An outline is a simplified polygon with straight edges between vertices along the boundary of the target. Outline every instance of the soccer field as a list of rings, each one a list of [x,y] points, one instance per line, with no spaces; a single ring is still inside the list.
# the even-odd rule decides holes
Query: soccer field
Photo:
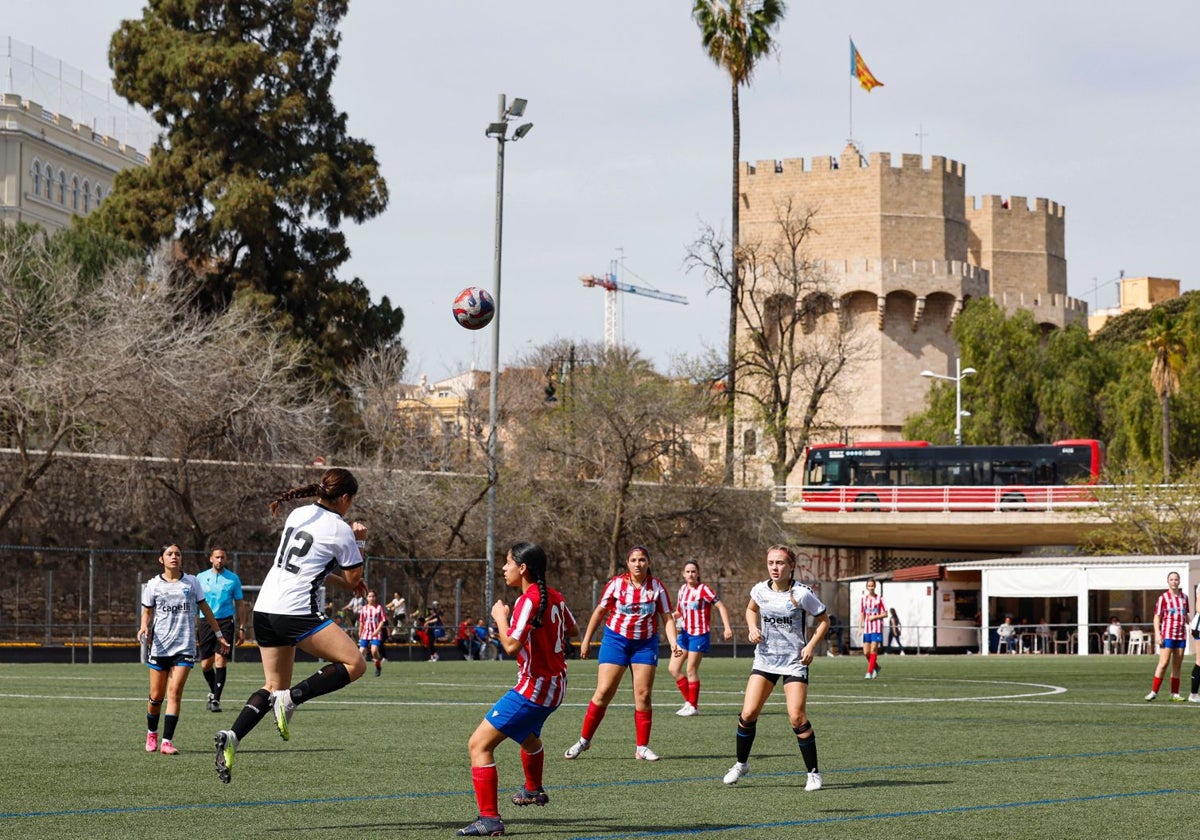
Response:
[[[682,701],[663,666],[658,676],[652,745],[663,758],[657,763],[635,761],[631,698],[628,675],[589,752],[569,762],[561,754],[575,739],[595,680],[595,662],[571,662],[569,696],[545,728],[547,808],[515,808],[507,800],[523,780],[517,746],[506,741],[497,752],[503,816],[510,836],[551,838],[683,837],[770,838],[790,837],[853,838],[1114,838],[1181,835],[1191,828],[1199,801],[1193,776],[1200,757],[1200,705],[1184,703],[1144,702],[1155,660],[1148,656],[887,656],[879,680],[865,681],[862,657],[822,658],[814,663],[808,711],[817,735],[824,789],[806,794],[804,769],[777,690],[760,719],[750,773],[734,788],[719,781],[732,762],[736,720],[750,660],[708,659],[702,669],[701,716],[683,719],[673,714]],[[381,678],[369,674],[348,688],[300,707],[286,744],[266,720],[241,744],[231,785],[220,784],[213,771],[212,734],[231,723],[242,700],[261,684],[261,669],[252,663],[233,665],[221,715],[204,711],[206,686],[198,672],[189,681],[172,757],[144,753],[147,673],[140,665],[0,665],[0,718],[5,736],[0,804],[0,838],[326,837],[447,838],[476,815],[465,743],[486,710],[513,683],[515,664],[507,662],[388,663]]]

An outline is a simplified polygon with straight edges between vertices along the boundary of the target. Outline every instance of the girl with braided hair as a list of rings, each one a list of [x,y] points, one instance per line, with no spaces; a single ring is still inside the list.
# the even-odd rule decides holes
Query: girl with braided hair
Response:
[[[820,790],[822,782],[817,759],[815,734],[806,714],[808,671],[818,645],[828,631],[829,623],[826,607],[809,587],[795,581],[796,555],[788,546],[776,545],[767,550],[768,579],[752,587],[746,613],[749,641],[756,645],[753,665],[744,694],[743,708],[738,720],[736,742],[736,762],[723,778],[725,785],[734,785],[749,771],[749,758],[756,732],[756,724],[765,703],[782,676],[787,713],[807,770],[806,791]],[[811,638],[807,634],[807,619],[811,616],[815,622]]]
[[[353,640],[318,609],[316,594],[321,586],[331,584],[360,595],[366,594],[362,552],[367,527],[359,521],[348,525],[344,519],[358,491],[358,482],[350,471],[336,467],[325,472],[319,482],[287,490],[269,504],[273,515],[281,502],[315,497],[316,502],[296,507],[287,517],[274,562],[262,584],[254,609],[254,628],[261,655],[265,681],[264,686],[249,697],[231,729],[216,733],[215,771],[223,783],[230,783],[236,747],[270,710],[282,739],[290,740],[290,718],[298,705],[346,686],[363,675],[366,664]],[[293,686],[292,680],[296,648],[328,663],[313,675]]]
[[[514,806],[545,805],[550,801],[543,787],[544,750],[540,735],[544,722],[563,700],[567,682],[565,652],[570,638],[577,634],[577,624],[559,592],[546,586],[547,559],[543,549],[532,543],[518,542],[509,550],[502,571],[506,585],[521,590],[511,610],[501,599],[491,609],[503,651],[518,658],[518,682],[486,714],[468,741],[474,789],[479,812],[477,819],[457,832],[458,836],[501,836],[506,828],[498,813],[498,778],[494,755],[495,748],[507,737],[520,744],[525,780],[523,788],[511,798]]]

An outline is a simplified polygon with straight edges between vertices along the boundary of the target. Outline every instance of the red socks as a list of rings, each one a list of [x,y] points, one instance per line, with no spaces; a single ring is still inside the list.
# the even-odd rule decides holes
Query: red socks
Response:
[[[687,701],[694,707],[698,707],[698,699],[700,686],[700,682],[687,682]]]
[[[607,708],[606,706],[599,706],[590,701],[588,706],[582,726],[581,737],[586,740],[591,741],[594,735],[605,715]]]
[[[479,816],[498,819],[498,775],[495,763],[482,767],[471,767],[472,777]]]
[[[689,684],[685,676],[681,676],[676,682],[677,687],[686,703],[691,701],[689,689]]]
[[[536,792],[543,787],[544,747],[535,753],[531,753],[521,750],[521,758],[525,776],[525,790]]]
[[[877,667],[877,653],[872,652],[868,656],[868,673],[871,673],[875,671]]]
[[[1175,695],[1179,694],[1180,682],[1179,678],[1172,677],[1170,680],[1171,692],[1174,696]]]
[[[1152,692],[1157,693],[1162,685],[1163,679],[1162,677],[1154,677],[1152,683]]]
[[[652,720],[652,710],[647,710],[643,711],[635,710],[634,714],[635,724],[636,746],[645,746],[649,744]]]

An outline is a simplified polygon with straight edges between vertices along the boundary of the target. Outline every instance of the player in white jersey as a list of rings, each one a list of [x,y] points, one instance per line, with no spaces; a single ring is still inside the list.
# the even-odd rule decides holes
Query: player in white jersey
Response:
[[[197,655],[195,627],[197,612],[201,613],[214,633],[221,653],[229,653],[229,646],[204,596],[204,590],[193,575],[182,573],[182,550],[174,544],[164,547],[158,559],[164,570],[143,587],[142,610],[138,638],[147,648],[150,687],[147,708],[147,731],[145,750],[150,753],[159,750],[165,755],[178,754],[173,739],[179,716],[183,691]],[[166,711],[160,747],[158,729],[165,694]]]
[[[358,490],[357,480],[347,469],[327,469],[319,482],[286,491],[270,504],[271,513],[276,513],[280,502],[316,496],[317,502],[294,509],[287,518],[274,563],[263,582],[254,609],[255,637],[261,651],[265,686],[250,696],[231,729],[216,733],[216,771],[222,782],[229,783],[236,746],[272,708],[276,726],[283,740],[290,740],[290,719],[297,705],[342,688],[365,674],[365,662],[352,639],[318,610],[316,598],[320,586],[332,584],[351,592],[365,594],[367,587],[362,575],[363,560],[360,549],[367,527],[359,521],[348,525],[344,519]],[[310,677],[291,687],[296,648],[328,663]]]
[[[737,761],[722,779],[726,785],[733,785],[748,772],[748,763],[760,712],[782,676],[788,717],[807,770],[806,792],[818,790],[821,786],[815,735],[806,714],[808,670],[817,647],[828,631],[829,622],[826,607],[809,587],[794,580],[796,554],[787,546],[775,545],[767,551],[768,580],[756,584],[752,589],[746,613],[750,642],[756,645],[753,667],[745,690],[743,708],[738,721],[736,744]],[[814,622],[812,638],[806,636],[806,623],[810,615]]]

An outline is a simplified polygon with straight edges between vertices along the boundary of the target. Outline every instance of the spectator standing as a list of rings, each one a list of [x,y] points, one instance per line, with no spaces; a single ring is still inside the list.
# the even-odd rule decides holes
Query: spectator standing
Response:
[[[429,662],[437,662],[439,658],[435,646],[437,638],[443,633],[444,624],[443,615],[439,607],[439,601],[433,600],[427,610],[422,625],[423,629],[426,634],[427,658]]]
[[[477,657],[473,656],[474,650],[472,643],[474,635],[474,628],[471,614],[469,612],[462,621],[458,625],[455,643],[464,660],[469,660]]]
[[[863,635],[863,648],[867,661],[866,679],[876,679],[880,669],[877,661],[879,648],[883,640],[883,621],[888,618],[888,611],[881,595],[876,594],[877,581],[873,578],[866,580],[866,592],[860,601],[860,616]]]
[[[627,570],[609,581],[591,617],[580,647],[580,659],[586,659],[590,651],[590,641],[602,621],[606,624],[598,658],[597,686],[585,713],[579,740],[565,751],[565,759],[574,759],[588,749],[626,670],[632,670],[635,731],[635,759],[656,761],[660,758],[649,746],[652,721],[652,687],[658,663],[659,644],[659,622],[663,621],[673,658],[682,656],[668,595],[660,582],[652,576],[648,550],[639,544],[628,551],[626,562]]]
[[[375,591],[368,591],[365,604],[360,608],[358,615],[358,643],[365,660],[369,653],[375,667],[375,676],[380,677],[382,664],[382,648],[385,632],[387,615],[383,606],[378,604]]]
[[[905,655],[905,653],[901,639],[902,625],[895,608],[889,608],[888,613],[888,634],[887,651],[890,653],[894,645],[899,648],[900,655]]]
[[[807,771],[806,791],[817,791],[823,786],[818,763],[815,733],[806,714],[806,701],[810,667],[817,647],[828,631],[828,619],[825,606],[809,587],[794,580],[796,554],[787,546],[775,545],[767,551],[768,579],[753,586],[746,611],[749,641],[756,646],[752,668],[744,694],[744,705],[738,720],[735,744],[736,762],[722,779],[726,785],[734,785],[749,771],[749,758],[756,733],[756,723],[766,702],[781,677],[788,717]],[[811,638],[807,636],[807,618],[813,616],[815,624]]]
[[[723,639],[728,642],[733,636],[728,611],[714,591],[701,580],[697,561],[688,561],[683,568],[684,583],[679,590],[674,615],[680,619],[682,626],[677,635],[679,647],[685,652],[683,657],[672,657],[667,667],[683,697],[685,703],[675,714],[686,717],[698,715],[699,675],[700,663],[711,648],[711,613],[714,606],[719,610],[723,627]]]
[[[197,613],[202,614],[216,639],[218,649],[224,654],[231,650],[205,598],[203,588],[195,577],[182,571],[182,552],[177,544],[164,546],[158,559],[163,571],[146,583],[142,593],[142,611],[138,635],[139,642],[147,646],[147,666],[149,670],[149,694],[146,713],[147,727],[145,751],[172,755],[179,753],[172,741],[180,713],[182,694],[197,654],[196,629]],[[165,694],[166,708],[161,746],[158,729]]]
[[[1172,702],[1183,702],[1184,698],[1179,694],[1182,660],[1187,641],[1186,636],[1188,618],[1190,613],[1187,595],[1181,590],[1181,578],[1177,572],[1170,572],[1167,579],[1168,589],[1161,594],[1157,600],[1153,617],[1154,635],[1159,654],[1159,660],[1154,673],[1151,690],[1145,697],[1145,701],[1154,701],[1161,686],[1169,662],[1171,667],[1170,682]]]
[[[407,620],[407,608],[405,599],[400,596],[398,592],[395,592],[391,601],[386,605],[392,616],[394,621],[397,625],[402,624]]]
[[[203,589],[205,597],[226,640],[241,646],[245,641],[244,626],[244,601],[241,581],[238,575],[225,567],[228,555],[223,547],[214,547],[209,554],[210,568],[196,576]],[[202,674],[209,688],[206,706],[208,711],[218,713],[222,711],[220,703],[227,676],[228,660],[219,650],[218,639],[206,622],[199,622],[198,627],[198,654],[201,661]]]
[[[844,636],[844,625],[840,618],[836,615],[830,615],[829,620],[830,626],[829,631],[829,635],[832,639],[833,644],[827,644],[827,656],[843,655],[845,653]],[[836,647],[836,655],[833,649]]]
[[[550,801],[543,785],[544,747],[540,737],[544,722],[562,701],[568,681],[564,651],[579,628],[560,593],[546,585],[546,556],[538,545],[521,542],[510,548],[502,571],[506,585],[522,591],[511,609],[500,599],[491,607],[500,643],[505,651],[518,658],[517,682],[484,717],[468,741],[473,786],[479,815],[475,821],[456,832],[458,836],[500,836],[506,830],[498,812],[498,779],[494,749],[507,738],[519,743],[525,779],[522,789],[511,800],[515,806],[546,806]]]

